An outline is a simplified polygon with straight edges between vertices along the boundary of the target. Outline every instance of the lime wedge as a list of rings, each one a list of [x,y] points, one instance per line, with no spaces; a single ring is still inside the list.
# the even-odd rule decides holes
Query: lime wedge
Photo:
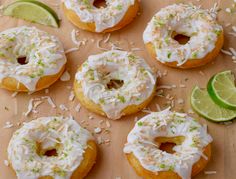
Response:
[[[223,122],[231,120],[235,118],[236,118],[236,111],[234,110],[227,109],[217,105],[211,98],[208,93],[207,90],[203,90],[198,87],[195,87],[192,92],[191,97],[191,104],[193,109],[200,115],[212,121],[217,122]]]
[[[17,18],[23,19],[32,22],[37,23],[54,27],[59,27],[60,22],[58,17],[54,10],[51,9],[51,8],[44,4],[38,1],[32,0],[19,0],[7,6],[3,9],[3,14],[7,16],[11,16]]]
[[[229,109],[236,110],[236,95],[235,78],[232,72],[230,71],[225,71],[220,73],[219,73],[212,77],[208,83],[208,92],[210,96],[214,101],[216,103],[221,106]]]

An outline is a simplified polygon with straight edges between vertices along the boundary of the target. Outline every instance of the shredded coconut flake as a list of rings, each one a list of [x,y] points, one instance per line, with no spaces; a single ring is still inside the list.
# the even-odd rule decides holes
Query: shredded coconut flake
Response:
[[[160,87],[159,85],[156,89],[156,90],[163,89],[172,89],[172,86],[168,85],[161,85]]]
[[[47,100],[50,106],[51,104],[52,108],[56,108],[56,106],[51,97],[49,96],[43,96],[42,99],[47,99]]]
[[[75,95],[73,91],[71,91],[69,97],[69,101],[73,101],[75,97]]]
[[[75,108],[76,113],[77,112],[80,112],[81,106],[79,103]]]
[[[73,29],[71,33],[71,37],[72,41],[75,45],[80,46],[81,45],[81,41],[79,41],[77,40],[77,36],[79,33],[79,31],[74,29]]]
[[[27,112],[24,113],[24,116],[27,116],[32,112],[33,108],[33,103],[34,99],[31,98],[29,101],[28,108]]]
[[[110,49],[108,49],[101,47],[101,43],[103,40],[104,39],[100,39],[99,41],[98,39],[96,46],[97,44],[97,48],[104,51],[108,51]]]
[[[71,48],[65,51],[65,54],[68,54],[79,50],[79,48],[77,47],[73,47],[75,48]]]
[[[109,128],[111,127],[111,125],[109,121],[107,119],[106,122],[106,127]]]
[[[94,129],[94,131],[96,134],[100,134],[102,131],[103,130],[99,127],[98,127]]]
[[[204,173],[207,175],[216,174],[218,172],[214,171],[205,171]]]
[[[14,92],[11,96],[11,97],[15,98],[17,96],[18,92]]]
[[[143,49],[139,48],[131,48],[131,51],[143,51]]]
[[[4,165],[8,167],[10,165],[8,160],[4,160]]]
[[[161,111],[161,109],[159,104],[156,104],[157,111]]]
[[[49,89],[45,89],[45,94],[48,94],[49,93]]]
[[[105,43],[109,42],[111,36],[110,32],[105,39],[104,42]]]
[[[232,56],[232,53],[229,51],[222,49],[221,50],[222,53],[227,55]]]
[[[71,77],[68,71],[65,71],[61,77],[60,78],[61,81],[68,81],[72,78]]]
[[[12,128],[14,126],[11,122],[7,121],[4,126],[3,128],[6,129]]]
[[[64,104],[60,104],[59,107],[62,111],[68,111],[68,109]]]
[[[234,55],[232,56],[236,56],[236,52],[234,48],[232,47],[229,48],[230,52]]]

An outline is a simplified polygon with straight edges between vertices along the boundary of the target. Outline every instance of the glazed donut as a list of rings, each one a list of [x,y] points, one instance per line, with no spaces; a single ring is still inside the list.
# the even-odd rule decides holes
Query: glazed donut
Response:
[[[139,175],[147,179],[189,179],[204,169],[211,156],[211,146],[212,138],[207,132],[206,127],[201,126],[197,121],[183,113],[172,112],[168,109],[160,112],[154,112],[146,116],[138,121],[133,129],[129,134],[127,140],[128,141],[124,148],[124,151],[130,163]],[[171,150],[170,143],[175,144],[172,149]]]
[[[120,29],[129,24],[136,16],[139,9],[139,0],[106,0],[106,7],[102,7],[98,8],[94,6],[94,2],[98,0],[64,0],[63,4],[63,8],[65,13],[67,17],[73,24],[82,29],[88,31],[101,33],[110,32]]]
[[[37,29],[33,27],[22,26],[20,27],[14,28],[1,32],[0,33],[0,87],[7,89],[11,91],[23,91],[21,92],[37,91],[48,87],[56,81],[61,75],[64,71],[66,62],[66,58],[65,56],[63,47],[61,43],[56,37]]]
[[[40,179],[67,178],[76,179],[85,177],[94,164],[96,159],[97,151],[96,145],[93,138],[89,132],[81,127],[72,117],[43,117],[24,124],[24,126],[16,131],[11,138],[8,148],[8,158],[12,167],[16,173],[18,179],[34,178]]]
[[[151,69],[144,60],[137,56],[136,56],[129,52],[113,50],[101,54],[89,56],[88,60],[80,67],[76,75],[74,86],[75,93],[81,104],[90,110],[101,115],[104,115],[113,120],[118,119],[122,116],[132,114],[137,112],[146,106],[150,102],[154,95],[155,90],[156,78]]]
[[[206,10],[199,9],[198,7],[188,4],[175,4],[166,7],[160,10],[152,19],[145,30],[143,36],[144,42],[150,54],[160,62],[166,65],[171,67],[187,69],[201,66],[206,64],[213,60],[219,53],[223,45],[224,39],[223,32],[223,28],[217,23],[215,18]],[[175,40],[176,35],[183,35],[189,37],[189,41],[185,44],[182,44]]]

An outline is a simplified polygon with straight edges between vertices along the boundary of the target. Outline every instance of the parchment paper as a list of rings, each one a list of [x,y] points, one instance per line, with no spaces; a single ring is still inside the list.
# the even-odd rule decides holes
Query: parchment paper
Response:
[[[137,179],[139,178],[127,161],[123,152],[123,147],[125,143],[128,132],[132,129],[135,122],[134,119],[146,115],[143,112],[123,118],[117,121],[109,121],[111,128],[104,118],[93,114],[82,107],[79,113],[74,110],[79,101],[69,101],[68,98],[70,94],[77,66],[82,64],[89,55],[102,52],[102,50],[98,49],[96,44],[98,40],[105,39],[108,35],[96,34],[79,30],[78,40],[89,40],[85,45],[81,46],[80,50],[67,55],[68,60],[67,69],[71,75],[71,80],[67,82],[58,81],[49,88],[49,94],[45,94],[44,90],[31,95],[22,93],[12,98],[12,93],[5,90],[0,90],[0,179],[12,179],[17,178],[11,168],[4,165],[4,162],[7,158],[7,146],[13,132],[24,122],[29,121],[41,116],[62,115],[73,115],[80,124],[93,132],[95,127],[101,127],[103,130],[102,134],[95,134],[96,138],[105,140],[105,144],[99,145],[99,156],[96,164],[89,174],[87,178],[92,179],[114,179],[117,177],[124,179]],[[231,31],[231,26],[225,27],[227,23],[236,24],[236,14],[230,14],[225,12],[225,8],[231,7],[233,0],[215,1],[213,0],[187,1],[162,0],[142,0],[142,7],[140,15],[127,27],[117,32],[111,34],[110,41],[116,44],[124,50],[129,50],[140,47],[141,51],[135,51],[135,53],[145,58],[149,64],[160,71],[164,76],[158,80],[158,85],[175,85],[178,87],[171,90],[163,90],[166,97],[169,94],[175,97],[176,101],[174,109],[177,111],[183,111],[188,112],[190,108],[189,101],[189,97],[194,84],[204,88],[208,80],[212,75],[220,71],[232,69],[236,73],[236,64],[233,63],[231,57],[221,54],[217,58],[214,62],[198,69],[190,70],[182,70],[172,69],[162,65],[157,64],[155,60],[151,58],[145,49],[142,39],[142,34],[147,24],[153,15],[161,8],[173,3],[184,2],[192,2],[205,8],[211,8],[217,1],[222,9],[219,13],[218,17],[219,21],[224,27],[226,40],[225,41],[225,50],[229,47],[236,47],[235,38],[227,33]],[[212,159],[204,171],[216,171],[217,173],[213,175],[207,175],[203,172],[194,178],[198,179],[233,179],[236,175],[236,153],[235,149],[236,141],[236,123],[227,126],[206,121],[205,119],[200,119],[201,123],[209,125],[209,132],[214,137]],[[58,36],[63,43],[66,50],[75,47],[71,39],[71,31],[76,28],[68,22],[59,6],[60,0],[45,0],[44,2],[56,10],[62,19],[61,26],[59,29],[29,23],[25,21],[14,19],[10,17],[0,17],[0,31],[13,27],[24,25],[34,26]],[[22,114],[27,111],[29,99],[43,96],[50,96],[58,107],[54,109],[45,101],[37,108],[38,113],[30,114],[27,118]],[[156,97],[149,106],[151,110],[156,111],[156,104],[160,105],[163,110],[167,105],[167,98]],[[7,121],[15,125],[11,128],[3,129]],[[69,110],[63,112],[59,107],[60,104],[64,104]],[[110,49],[110,44],[101,42],[101,46]],[[0,4],[6,4],[10,2],[9,0],[0,0]],[[184,104],[177,104],[182,99],[184,100]]]

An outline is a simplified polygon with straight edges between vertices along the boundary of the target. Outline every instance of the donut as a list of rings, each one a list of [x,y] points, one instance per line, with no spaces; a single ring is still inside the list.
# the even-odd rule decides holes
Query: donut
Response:
[[[88,173],[96,161],[97,151],[96,144],[91,134],[80,126],[72,117],[64,117],[60,116],[58,117],[43,117],[24,124],[24,126],[17,130],[13,135],[9,143],[8,150],[8,158],[11,166],[16,173],[18,179],[34,178],[41,179],[65,178],[72,179],[84,178]]]
[[[64,0],[63,4],[62,6],[65,14],[70,21],[76,26],[84,30],[100,33],[110,32],[118,30],[129,24],[136,16],[138,12],[139,8],[139,0],[106,0],[106,7],[97,7],[93,4],[100,0]]]
[[[129,134],[127,138],[127,142],[124,148],[124,152],[126,155],[129,162],[138,174],[139,175],[146,179],[189,179],[202,171],[210,159],[211,155],[211,146],[212,138],[207,132],[206,126],[202,126],[194,119],[183,113],[178,113],[170,111],[170,108],[160,112],[153,112],[139,120],[135,125],[135,126]]]
[[[64,71],[66,62],[66,58],[65,56],[63,47],[60,41],[55,37],[34,27],[21,26],[16,28],[9,29],[0,33],[0,87],[7,89],[11,91],[26,92],[32,92],[41,90],[48,87],[56,81],[61,75]]]
[[[101,54],[89,56],[87,61],[82,64],[75,77],[74,88],[75,93],[81,104],[91,111],[114,120],[121,118],[123,116],[135,113],[144,108],[153,98],[156,87],[156,78],[151,69],[143,59],[129,52],[116,50],[110,50],[112,51],[105,52]]]
[[[152,18],[144,32],[143,37],[144,42],[146,46],[152,57],[157,59],[157,61],[168,66],[176,68],[188,69],[197,67],[202,66],[212,61],[219,53],[223,45],[224,41],[223,29],[221,25],[218,24],[215,18],[209,11],[201,9],[193,5],[187,4],[175,4],[166,7],[162,9]]]

